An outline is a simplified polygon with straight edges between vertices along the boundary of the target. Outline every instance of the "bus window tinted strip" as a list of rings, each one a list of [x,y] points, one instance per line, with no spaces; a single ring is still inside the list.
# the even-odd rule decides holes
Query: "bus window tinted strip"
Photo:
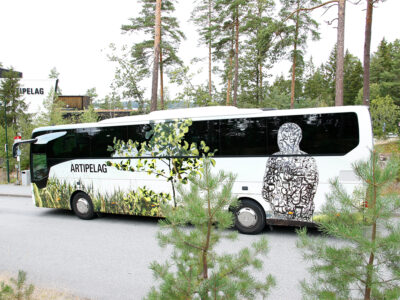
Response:
[[[299,148],[308,155],[317,156],[325,156],[344,155],[356,147],[359,142],[359,132],[357,116],[355,113],[331,113],[327,114],[318,114],[253,118],[240,118],[216,120],[194,121],[185,138],[188,143],[194,142],[199,145],[200,141],[205,141],[212,151],[217,150],[214,157],[268,157],[280,151],[277,142],[277,136],[280,126],[289,122],[297,124],[302,129],[302,139]],[[95,158],[111,158],[112,152],[107,151],[109,146],[113,146],[114,138],[126,141],[131,139],[140,143],[145,141],[145,133],[150,129],[148,124],[133,125],[109,127],[89,128],[68,130],[66,135],[47,144],[47,154],[49,158],[62,159]],[[34,133],[34,136],[44,134],[49,132]]]

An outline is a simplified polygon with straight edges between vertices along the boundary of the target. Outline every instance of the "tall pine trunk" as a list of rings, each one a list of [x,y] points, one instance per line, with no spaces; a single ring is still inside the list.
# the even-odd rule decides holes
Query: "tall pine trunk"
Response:
[[[262,70],[263,64],[262,66],[262,61],[260,61],[259,68],[260,79],[259,96],[258,104],[260,104],[262,99],[263,99],[263,75]]]
[[[335,102],[335,106],[343,106],[344,73],[344,40],[345,18],[345,8],[346,0],[338,0],[338,18],[337,41],[337,51],[336,74],[336,89]]]
[[[237,101],[238,85],[238,81],[239,55],[238,56],[239,48],[239,8],[236,9],[235,24],[235,63],[234,82],[234,86],[233,105],[237,107]]]
[[[256,87],[257,85],[256,92],[256,102],[258,105],[260,98],[260,90],[259,92],[260,81],[259,64],[258,58],[257,57],[257,61],[255,65],[256,79]],[[256,52],[259,53],[259,51]]]
[[[299,1],[298,3],[296,17],[295,35],[294,44],[293,56],[292,71],[291,90],[291,99],[290,108],[293,109],[294,107],[295,88],[296,70],[297,47],[298,34],[299,28]]]
[[[209,64],[208,69],[209,75],[209,97],[211,102],[212,96],[212,59],[211,32],[211,12],[212,14],[211,0],[209,0],[208,5],[208,23],[209,37],[209,41],[208,45],[209,49]]]
[[[162,0],[156,0],[155,21],[155,27],[154,50],[153,70],[152,79],[152,91],[150,111],[153,111],[157,110],[157,98],[158,82],[159,60],[160,53],[161,31],[161,4]]]
[[[369,106],[370,102],[370,57],[371,31],[372,24],[373,6],[373,0],[367,0],[366,22],[365,29],[364,57],[363,66],[364,67],[363,86],[363,104]]]
[[[375,252],[371,250],[369,259],[368,264],[366,267],[366,276],[364,296],[364,300],[371,300],[371,293],[372,279],[373,281],[372,274],[372,270],[374,266]],[[373,160],[372,169],[372,192],[373,196],[372,203],[368,205],[370,205],[370,210],[375,211],[376,209],[376,203],[378,194],[377,191],[378,186],[376,182],[376,169],[375,171],[377,153],[374,150],[372,153],[372,162]],[[371,237],[370,243],[375,244],[377,232],[377,221],[375,218],[372,226]]]
[[[163,74],[163,60],[162,53],[162,49],[160,46],[160,107],[162,111],[164,108],[164,95]]]
[[[231,50],[229,53],[229,66],[228,75],[227,90],[226,105],[230,105],[231,89],[232,76],[233,64],[234,45],[233,37],[234,35],[234,31],[232,26],[232,35],[231,46]]]

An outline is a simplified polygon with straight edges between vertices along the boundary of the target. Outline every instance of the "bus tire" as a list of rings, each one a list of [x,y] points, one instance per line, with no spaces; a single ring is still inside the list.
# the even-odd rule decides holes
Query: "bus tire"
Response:
[[[94,211],[94,207],[91,199],[90,196],[83,192],[79,192],[73,197],[72,202],[72,208],[75,214],[80,218],[85,220],[89,220],[94,218],[96,216]]]
[[[240,200],[239,206],[235,210],[235,226],[240,233],[247,234],[257,234],[261,232],[265,228],[266,222],[265,214],[263,208],[258,204],[254,201],[246,199],[242,199],[244,200]]]

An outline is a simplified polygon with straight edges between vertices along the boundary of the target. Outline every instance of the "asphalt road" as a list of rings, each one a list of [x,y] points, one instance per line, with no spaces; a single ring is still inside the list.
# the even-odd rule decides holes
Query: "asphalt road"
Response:
[[[28,272],[28,280],[39,286],[58,289],[83,297],[94,299],[140,299],[147,294],[151,286],[155,285],[151,270],[148,267],[153,260],[164,262],[169,256],[171,249],[160,248],[155,237],[158,229],[157,220],[152,218],[107,215],[104,217],[89,221],[83,221],[74,216],[72,212],[53,209],[36,208],[30,198],[8,197],[0,197],[0,272],[6,271],[15,274],[20,269]],[[276,278],[277,286],[273,289],[269,299],[301,299],[299,281],[309,276],[306,268],[308,264],[302,260],[301,253],[296,247],[297,236],[293,228],[276,228],[272,231],[267,227],[262,234],[254,236],[240,235],[237,242],[224,241],[218,246],[218,251],[236,251],[263,236],[268,238],[270,249],[268,256],[264,259],[264,272],[255,274],[259,279],[264,278],[268,272]]]

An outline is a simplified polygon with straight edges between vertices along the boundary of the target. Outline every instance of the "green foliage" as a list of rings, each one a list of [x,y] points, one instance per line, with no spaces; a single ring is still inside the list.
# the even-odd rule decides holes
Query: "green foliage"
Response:
[[[276,39],[279,25],[278,21],[273,18],[273,10],[275,5],[274,1],[266,0],[258,0],[256,1],[248,1],[248,6],[246,9],[246,16],[244,17],[240,31],[246,35],[245,41],[241,43],[242,52],[242,56],[239,61],[240,70],[239,75],[239,81],[240,93],[238,97],[239,105],[254,106],[260,106],[264,98],[268,83],[268,72],[283,52],[283,46],[280,39]]]
[[[111,87],[112,89],[111,93],[105,96],[105,98],[98,104],[99,108],[107,110],[110,110],[110,118],[114,118],[115,114],[112,110],[120,109],[124,108],[122,103],[121,100],[121,95],[117,89],[113,85]]]
[[[388,95],[393,99],[396,105],[400,105],[400,40],[398,39],[391,43],[388,43],[384,38],[379,45],[377,51],[373,54],[371,58],[370,77],[370,82],[379,84],[380,88],[380,96],[384,97]]]
[[[33,193],[35,201],[35,205],[39,207],[45,207],[66,209],[71,210],[70,201],[72,194],[77,190],[82,189],[75,184],[71,185],[56,178],[49,178],[45,188],[40,189],[33,183]]]
[[[236,176],[221,171],[217,174],[211,173],[212,163],[207,158],[204,162],[204,170],[203,175],[190,176],[190,189],[179,183],[178,188],[180,196],[178,200],[178,207],[164,206],[163,211],[166,219],[161,221],[161,230],[158,235],[159,242],[161,247],[172,245],[174,249],[170,261],[165,263],[153,262],[150,267],[153,271],[155,279],[162,281],[158,288],[153,287],[146,299],[254,299],[259,295],[265,297],[275,282],[271,275],[267,275],[265,282],[258,281],[251,275],[255,270],[262,271],[262,262],[257,256],[267,254],[267,241],[263,238],[252,244],[252,248],[245,248],[234,254],[219,254],[214,249],[221,239],[226,238],[234,241],[238,235],[225,230],[233,225],[233,215],[225,208],[237,205],[237,201],[232,194],[232,187]],[[189,228],[185,227],[188,223],[192,224]]]
[[[361,63],[359,59],[353,55],[347,50],[345,54],[344,61],[344,100],[344,105],[354,105],[358,94],[359,90],[362,89],[363,83],[363,68]]]
[[[34,286],[31,284],[27,287],[26,280],[26,272],[19,270],[17,279],[11,278],[10,285],[0,281],[0,300],[30,300],[34,290]]]
[[[52,88],[43,103],[43,109],[37,117],[35,121],[36,126],[48,126],[59,125],[69,123],[69,120],[65,119],[63,115],[62,111],[65,105],[60,101],[58,99],[58,93],[56,94],[53,88]]]
[[[83,114],[79,116],[79,122],[82,123],[86,123],[97,122],[99,117],[97,113],[95,111],[93,105],[90,105],[84,112]]]
[[[318,0],[280,0],[282,7],[280,14],[282,18],[282,22],[286,26],[285,31],[288,33],[287,38],[287,44],[291,49],[289,56],[292,62],[292,66],[291,70],[292,74],[292,87],[296,89],[290,91],[294,94],[296,100],[298,100],[301,95],[301,83],[298,79],[303,76],[304,64],[304,55],[303,53],[306,47],[307,40],[310,38],[315,41],[319,39],[318,29],[319,25],[317,21],[311,18],[311,11],[307,9],[315,6],[321,2]]]
[[[20,78],[18,78],[17,74],[12,68],[9,72],[5,72],[4,79],[0,81],[0,90],[1,112],[2,110],[0,121],[1,126],[4,127],[4,103],[6,103],[7,126],[18,128],[23,125],[23,121],[28,119],[29,117],[27,114],[27,106],[24,100],[21,96],[19,91],[20,87]]]
[[[147,101],[144,98],[144,89],[140,87],[140,81],[144,78],[145,74],[139,69],[135,60],[132,60],[131,53],[132,50],[127,48],[126,46],[123,46],[119,54],[116,47],[114,44],[110,44],[111,54],[107,55],[108,59],[113,62],[117,63],[117,65],[112,85],[113,92],[119,95],[119,97],[129,102],[133,101],[138,103],[138,112],[144,112]],[[107,105],[112,103],[107,103],[101,108],[110,109]],[[116,97],[111,97],[112,101]],[[109,106],[115,107],[115,104]],[[108,98],[106,101],[110,102]]]
[[[385,167],[380,166],[379,159],[379,154],[373,151],[369,160],[357,162],[353,167],[356,174],[365,185],[354,191],[352,195],[348,194],[343,186],[339,184],[337,179],[332,181],[332,191],[327,197],[327,201],[321,211],[326,217],[319,220],[318,226],[321,231],[331,237],[328,241],[327,237],[309,237],[304,229],[299,232],[300,239],[298,246],[302,248],[304,258],[312,263],[310,270],[313,279],[301,282],[305,297],[315,299],[347,299],[364,297],[364,299],[398,299],[400,295],[400,223],[393,215],[400,212],[400,197],[398,193],[391,193],[386,189],[395,179],[399,166],[399,161],[390,160]],[[364,218],[359,218],[360,213]]]
[[[8,152],[8,156],[10,163],[10,170],[13,170],[14,168],[15,163],[15,159],[12,158],[12,151],[13,139],[16,133],[15,129],[12,127],[7,127],[7,134]],[[0,156],[1,158],[3,163],[2,167],[6,169],[6,152],[4,148],[5,140],[5,131],[4,127],[0,127],[0,141],[2,145],[3,145],[1,150],[0,151]]]
[[[203,140],[198,147],[196,143],[189,144],[184,139],[185,134],[189,131],[192,121],[188,119],[185,120],[176,120],[173,122],[166,122],[154,124],[151,130],[146,133],[147,142],[140,143],[136,141],[128,140],[127,142],[119,140],[114,140],[114,147],[109,146],[109,151],[115,151],[113,156],[122,157],[137,157],[140,159],[135,159],[135,166],[130,158],[119,162],[108,161],[107,165],[112,166],[120,170],[135,172],[146,172],[149,174],[153,174],[157,177],[164,177],[171,185],[173,194],[174,206],[176,206],[175,187],[177,182],[187,183],[189,175],[197,174],[202,171],[202,164],[203,158],[199,157],[201,153],[204,155],[212,156],[214,152],[210,152],[209,148]],[[148,159],[143,157],[149,157]]]
[[[384,137],[387,133],[394,132],[398,132],[397,125],[399,121],[400,116],[400,112],[398,107],[390,96],[384,97],[378,97],[372,100],[370,106],[370,110],[373,127],[373,132],[376,137]]]
[[[133,215],[152,216],[161,216],[160,208],[164,203],[170,202],[171,198],[170,194],[162,193],[157,193],[144,187],[140,187],[133,193],[127,193],[123,198],[123,204],[126,208],[129,213]]]
[[[39,207],[58,208],[71,210],[70,201],[74,192],[78,190],[83,191],[90,196],[93,203],[94,209],[97,212],[134,215],[159,217],[163,215],[160,210],[162,204],[166,203],[171,200],[171,195],[164,193],[157,193],[144,187],[139,187],[135,190],[129,191],[125,191],[117,190],[111,193],[107,193],[95,191],[93,186],[89,186],[72,184],[50,177],[45,188],[40,189],[33,183],[33,193],[35,201],[35,205]]]
[[[136,33],[141,33],[144,37],[141,42],[135,43],[131,49],[131,58],[129,61],[140,78],[149,77],[151,68],[148,67],[153,64],[154,59],[154,52],[155,36],[154,32],[156,0],[139,0],[142,8],[139,17],[129,19],[131,24],[122,25],[121,29],[125,32]],[[160,58],[159,70],[162,77],[165,71],[166,73],[175,67],[183,64],[178,54],[179,43],[186,38],[184,34],[179,28],[179,23],[173,15],[175,11],[175,0],[164,0],[161,4],[161,31]]]
[[[373,83],[371,84],[370,85],[370,102],[380,96],[380,89],[379,84]],[[363,105],[363,90],[361,87],[357,95],[355,102],[356,105]]]
[[[193,81],[195,74],[191,73],[189,67],[185,66],[176,68],[169,73],[170,77],[171,83],[175,83],[183,88],[182,92],[179,92],[175,98],[175,101],[185,104],[185,107],[200,106],[209,106],[217,104],[216,102],[211,100],[208,93],[208,86],[204,85],[194,85]]]

